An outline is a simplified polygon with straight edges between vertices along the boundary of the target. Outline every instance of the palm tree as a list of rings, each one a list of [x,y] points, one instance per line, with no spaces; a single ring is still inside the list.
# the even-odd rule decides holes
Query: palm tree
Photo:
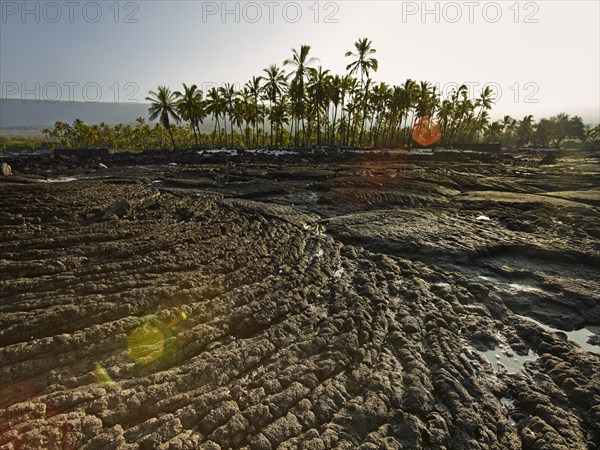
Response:
[[[468,97],[468,87],[465,85],[461,85],[457,90],[453,90],[450,96],[450,100],[452,103],[452,108],[453,113],[449,128],[448,142],[450,145],[459,144],[464,140],[462,134],[469,116],[473,109],[473,105],[471,101]]]
[[[309,69],[310,79],[310,83],[309,88],[314,98],[314,102],[317,121],[317,145],[321,146],[321,125],[320,114],[321,110],[328,102],[328,95],[330,78],[329,74],[329,70],[324,70],[320,65],[317,69],[311,68]]]
[[[490,86],[486,86],[482,91],[480,95],[480,98],[476,100],[474,106],[475,108],[479,107],[480,108],[473,127],[469,136],[469,141],[472,142],[474,134],[479,132],[483,129],[484,121],[482,120],[486,114],[487,111],[491,109],[495,99],[494,93]]]
[[[231,120],[232,138],[231,144],[232,148],[234,147],[233,138],[233,125],[237,126],[239,130],[242,142],[244,142],[244,134],[242,129],[242,125],[247,117],[246,109],[247,111],[246,103],[243,97],[236,97],[234,101],[232,109],[230,113]]]
[[[335,75],[335,76],[331,78],[329,86],[329,98],[331,102],[334,106],[334,111],[331,129],[330,132],[330,146],[333,146],[335,141],[335,136],[337,117],[339,105],[343,101],[344,91],[343,79],[339,75]]]
[[[342,116],[340,126],[341,130],[340,135],[340,143],[348,144],[349,138],[351,115],[353,109],[348,106],[345,107],[346,99],[346,94],[350,94],[356,91],[358,83],[356,79],[347,74],[342,77],[341,90],[341,102]],[[347,115],[344,113],[346,112],[350,113]]]
[[[446,140],[448,129],[451,118],[454,113],[453,104],[450,100],[446,99],[442,101],[442,102],[437,114],[438,121],[440,125],[441,133],[445,143]]]
[[[250,126],[254,127],[256,120],[256,111],[254,99],[250,89],[247,86],[248,82],[239,93],[238,104],[236,106],[236,117],[241,115],[241,118],[244,123],[244,129],[242,133],[242,139],[246,148],[251,146]]]
[[[149,108],[150,120],[154,120],[158,118],[160,123],[170,134],[173,150],[177,149],[176,148],[170,123],[169,116],[175,121],[179,123],[180,119],[176,111],[177,103],[177,97],[168,87],[162,86],[158,86],[157,92],[149,91],[150,96],[145,98],[152,103]]]
[[[362,106],[360,126],[360,130],[358,138],[358,146],[362,146],[363,140],[366,117],[367,116],[369,103],[372,79],[368,77],[366,83],[362,92],[361,101]]]
[[[216,87],[212,87],[208,93],[208,97],[206,111],[212,114],[215,122],[212,139],[212,147],[215,148],[215,137],[218,129],[220,136],[221,132],[220,121],[219,119],[221,114],[225,114],[225,104],[223,98],[221,97],[220,90]]]
[[[136,120],[136,125],[133,132],[134,136],[134,148],[141,149],[148,148],[149,143],[148,140],[151,131],[150,128],[143,117],[138,117]],[[101,132],[104,134],[103,125],[109,129],[111,128],[104,124],[100,124]]]
[[[587,138],[589,142],[594,143],[600,140],[600,124],[599,124],[592,128],[591,125],[587,131]]]
[[[263,88],[268,98],[270,104],[270,108],[272,109],[277,106],[278,99],[281,98],[287,87],[287,77],[283,71],[275,64],[271,64],[267,68],[262,70],[266,73],[266,77],[262,78],[265,80],[265,84]],[[271,141],[270,145],[273,146],[273,130],[274,122],[270,119],[271,129]],[[272,117],[274,116],[270,115],[268,116]]]
[[[373,102],[371,124],[371,133],[374,146],[377,146],[379,141],[379,134],[384,124],[386,114],[392,98],[392,89],[384,82],[383,82],[373,87],[373,96],[372,98]]]
[[[237,93],[233,85],[228,83],[220,88],[221,94],[224,101],[225,107],[224,118],[226,113],[229,117],[230,122],[231,138],[231,148],[233,148],[234,144],[233,142],[234,138],[233,119],[235,98],[237,98]],[[227,133],[225,124],[225,135]]]
[[[372,46],[372,42],[366,38],[362,38],[354,43],[356,53],[350,51],[346,52],[345,57],[353,56],[356,60],[346,66],[346,70],[349,70],[349,74],[353,74],[360,70],[361,88],[364,88],[364,76],[368,76],[371,69],[375,72],[378,70],[378,60],[369,56],[376,53],[376,50]]]
[[[484,138],[486,143],[496,143],[501,141],[504,126],[502,121],[497,121],[490,124],[486,129]]]
[[[250,115],[250,122],[254,125],[255,147],[258,147],[258,134],[259,112],[258,101],[262,91],[261,83],[263,78],[261,77],[253,76],[251,80],[247,82],[245,86],[248,90],[253,99],[253,105],[252,112]]]
[[[287,100],[287,96],[283,96],[280,102],[276,105],[270,110],[270,121],[274,124],[275,128],[275,146],[279,148],[280,139],[283,133],[283,126],[289,124],[289,119],[287,115],[289,105]]]
[[[292,49],[292,59],[286,59],[283,64],[287,66],[290,65],[296,69],[291,72],[291,74],[297,86],[296,95],[292,99],[292,103],[295,103],[297,112],[299,116],[296,119],[300,118],[302,122],[303,134],[303,146],[305,143],[304,102],[304,82],[310,65],[318,61],[318,59],[313,57],[309,57],[311,47],[308,45],[301,45],[300,50]]]
[[[404,118],[403,123],[401,116],[400,125],[400,132],[402,145],[409,144],[410,134],[411,130],[408,126],[408,118],[411,111],[416,105],[419,95],[419,85],[413,79],[407,79],[404,84],[402,94],[403,94],[401,103],[402,107],[402,114]],[[412,116],[412,120],[414,123],[414,110]]]
[[[261,142],[261,147],[265,147],[266,138],[265,135],[266,123],[265,121],[267,116],[268,110],[267,112],[267,107],[261,100],[261,102],[258,107],[257,112],[257,122],[258,120],[261,124],[262,122],[261,135],[262,133]]]
[[[189,123],[194,135],[194,139],[196,147],[199,147],[199,140],[198,136],[200,132],[199,125],[204,119],[205,115],[204,106],[202,99],[203,92],[199,90],[195,84],[188,86],[184,83],[183,86],[183,93],[177,90],[174,94],[178,99],[177,106],[177,110],[181,118]],[[196,132],[196,128],[198,128],[198,133]]]
[[[367,38],[363,38],[356,41],[354,44],[356,52],[349,51],[345,53],[346,58],[351,56],[356,59],[345,67],[349,72],[350,76],[360,70],[361,90],[363,90],[362,116],[361,129],[359,139],[359,145],[361,145],[362,141],[366,116],[367,111],[368,91],[370,83],[369,72],[372,69],[375,73],[378,69],[378,60],[370,56],[376,53],[376,51],[372,46],[372,42]],[[367,78],[367,87],[365,88],[364,78],[366,74]]]
[[[53,130],[48,129],[50,128],[45,128],[41,131],[45,136],[46,140],[46,144],[44,145],[47,145],[49,149],[53,149],[55,144],[54,139],[56,135]]]

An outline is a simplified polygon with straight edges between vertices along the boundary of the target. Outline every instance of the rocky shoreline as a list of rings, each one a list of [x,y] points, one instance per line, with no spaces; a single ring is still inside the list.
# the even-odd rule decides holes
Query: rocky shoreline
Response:
[[[262,153],[243,152],[118,154],[97,160],[39,157],[7,157],[13,173],[0,178],[0,448],[173,449],[279,448],[596,449],[600,447],[600,169],[598,153],[563,152],[550,162],[540,153],[414,152],[296,152]]]

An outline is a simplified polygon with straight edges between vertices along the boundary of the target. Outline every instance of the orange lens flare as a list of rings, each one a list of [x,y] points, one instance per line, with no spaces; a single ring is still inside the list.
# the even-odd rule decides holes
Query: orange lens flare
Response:
[[[417,119],[412,130],[412,139],[423,147],[429,146],[439,141],[440,137],[440,128],[438,124],[433,121],[433,119],[428,116],[422,116]]]

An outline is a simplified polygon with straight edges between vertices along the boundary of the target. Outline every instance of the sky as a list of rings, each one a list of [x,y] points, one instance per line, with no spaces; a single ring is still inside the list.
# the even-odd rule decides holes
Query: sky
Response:
[[[393,85],[402,84],[407,78],[430,81],[444,94],[460,84],[467,84],[475,97],[485,85],[490,85],[498,95],[492,114],[494,119],[509,115],[519,118],[531,113],[538,119],[562,112],[582,116],[586,123],[600,123],[600,1],[580,1],[356,1],[244,1],[238,2],[204,1],[0,1],[0,97],[25,99],[124,102],[144,102],[149,90],[164,84],[177,91],[183,82],[205,88],[227,82],[242,85],[272,63],[282,64],[302,44],[312,45],[311,53],[325,69],[342,74],[350,60],[344,56],[358,38],[367,37],[373,42],[380,69],[371,78]]]

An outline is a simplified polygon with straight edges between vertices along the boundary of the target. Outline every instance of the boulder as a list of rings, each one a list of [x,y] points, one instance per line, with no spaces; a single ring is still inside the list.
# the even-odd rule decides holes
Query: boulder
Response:
[[[2,174],[2,176],[8,176],[12,175],[12,170],[11,166],[7,163],[3,162],[1,165],[0,169]]]
[[[125,216],[130,213],[131,209],[131,205],[127,199],[123,198],[119,198],[109,205],[105,211],[103,218],[106,219],[110,218],[114,216],[121,218]]]

